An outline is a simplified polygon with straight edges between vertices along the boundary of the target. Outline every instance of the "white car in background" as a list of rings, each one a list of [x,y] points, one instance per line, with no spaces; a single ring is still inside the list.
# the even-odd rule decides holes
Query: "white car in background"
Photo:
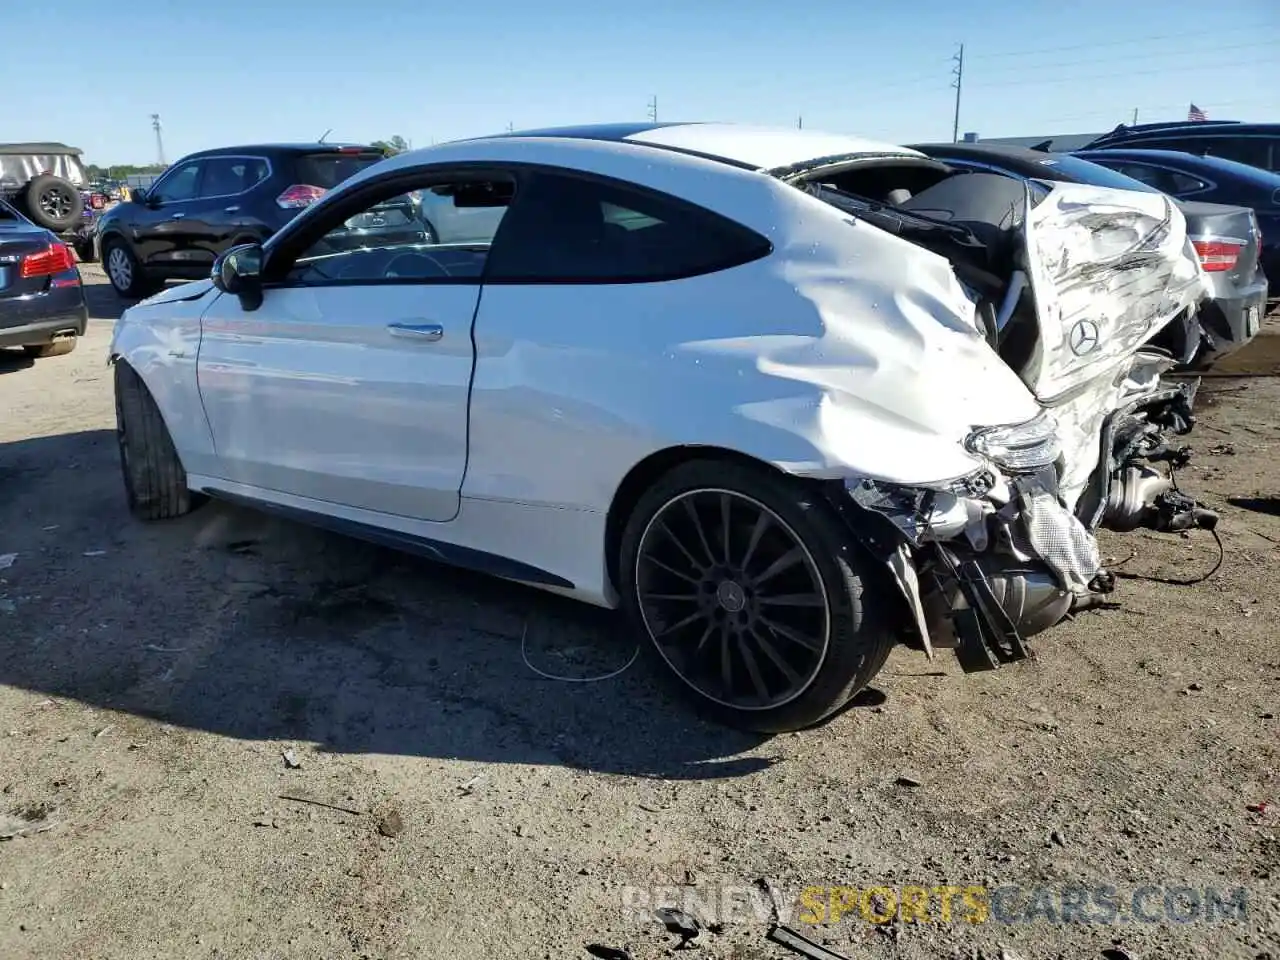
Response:
[[[1187,319],[1206,287],[1180,215],[1163,196],[1065,184],[1049,189],[990,174],[959,174],[913,150],[841,136],[716,124],[641,124],[545,130],[451,143],[388,158],[344,182],[262,245],[238,247],[219,258],[213,279],[168,290],[125,311],[112,339],[124,479],[132,509],[144,518],[178,517],[205,495],[253,506],[610,607],[620,607],[693,698],[727,723],[763,731],[793,730],[830,716],[873,678],[895,643],[955,648],[966,669],[982,669],[1026,656],[1024,640],[1112,589],[1092,532],[1101,524],[1178,529],[1214,520],[1173,488],[1157,456],[1164,431],[1185,432],[1193,389],[1159,379],[1172,360],[1143,346],[1167,322]],[[421,203],[451,206],[443,221],[486,225],[462,235],[337,250],[324,236],[389,198],[416,191]]]

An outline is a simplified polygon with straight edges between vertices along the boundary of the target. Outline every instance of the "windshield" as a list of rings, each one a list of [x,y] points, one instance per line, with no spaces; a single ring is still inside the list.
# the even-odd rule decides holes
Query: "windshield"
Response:
[[[1162,192],[1138,180],[1086,160],[1066,154],[1048,156],[1040,163],[1060,173],[1064,177],[1074,181],[1089,185],[1149,193],[1160,193]]]

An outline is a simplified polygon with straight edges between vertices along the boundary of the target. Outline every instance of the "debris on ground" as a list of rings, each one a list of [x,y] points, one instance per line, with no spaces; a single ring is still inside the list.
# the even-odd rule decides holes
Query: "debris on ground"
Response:
[[[0,570],[8,569],[14,565],[18,556],[18,553],[6,553],[4,554],[0,554]]]
[[[848,960],[848,958],[808,939],[786,926],[772,925],[767,933],[767,939],[777,944],[811,960]]]
[[[896,785],[909,788],[917,788],[923,786],[923,781],[917,777],[907,774],[901,774],[894,781]]]
[[[290,769],[299,769],[303,766],[300,760],[292,749],[285,749],[281,754],[286,767]]]
[[[101,549],[85,550],[82,555],[85,557],[98,557],[105,556],[108,551]]]
[[[675,907],[659,907],[654,912],[656,917],[664,926],[668,932],[681,938],[675,949],[682,949],[692,940],[699,936],[701,930],[701,926],[695,917]]]
[[[400,835],[404,829],[403,819],[397,809],[391,808],[380,818],[377,827],[379,833],[384,837],[393,838]]]
[[[632,953],[625,947],[620,948],[599,944],[587,944],[586,951],[592,956],[604,960],[634,960]]]
[[[485,774],[481,773],[474,776],[460,785],[459,789],[462,796],[468,796],[472,794],[479,783],[485,778]]]
[[[308,797],[290,794],[279,794],[279,799],[322,807],[357,816],[364,816],[361,811],[347,807]]]
[[[53,808],[44,804],[39,804],[18,811],[16,814],[0,814],[0,840],[7,840],[48,831],[55,825],[51,818]]]

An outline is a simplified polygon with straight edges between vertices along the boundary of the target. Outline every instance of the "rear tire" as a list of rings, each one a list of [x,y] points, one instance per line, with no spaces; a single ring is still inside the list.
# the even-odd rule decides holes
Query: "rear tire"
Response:
[[[46,344],[24,346],[24,351],[28,357],[40,359],[65,355],[73,351],[77,347],[78,337],[65,337]]]
[[[620,591],[625,612],[687,696],[714,719],[734,727],[764,733],[788,732],[810,726],[837,712],[879,672],[896,641],[888,605],[893,601],[879,589],[881,578],[859,572],[868,561],[835,511],[795,479],[760,468],[703,459],[674,467],[638,500],[621,538]]]
[[[96,260],[94,249],[94,245],[92,239],[79,239],[75,241],[74,250],[79,261],[85,263],[90,263]]]
[[[169,519],[188,513],[200,500],[188,490],[185,471],[176,453],[171,437],[152,396],[136,372],[125,362],[117,361],[114,366],[117,433],[125,491],[129,506],[134,515],[145,520]]]

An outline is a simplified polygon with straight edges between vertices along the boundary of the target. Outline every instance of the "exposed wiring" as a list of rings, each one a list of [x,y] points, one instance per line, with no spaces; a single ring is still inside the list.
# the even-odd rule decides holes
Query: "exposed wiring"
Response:
[[[1225,560],[1225,546],[1216,528],[1210,526],[1209,531],[1213,537],[1218,549],[1218,556],[1216,561],[1209,571],[1196,577],[1183,579],[1120,572],[1113,575],[1118,579],[1139,580],[1179,586],[1191,586],[1207,581],[1219,571]],[[1178,486],[1176,476],[1177,470],[1170,468],[1170,479],[1173,489],[1178,492],[1182,492]],[[1195,500],[1196,507],[1204,507],[1201,501]],[[1133,554],[1127,559],[1133,559]]]
[[[1179,586],[1188,586],[1195,585],[1208,580],[1218,572],[1225,560],[1225,548],[1221,538],[1216,529],[1211,529],[1210,532],[1213,537],[1218,548],[1218,558],[1214,565],[1207,573],[1192,578],[1182,579],[1170,578],[1148,575],[1119,572],[1113,575],[1118,579],[1139,580]]]
[[[530,660],[527,654],[527,637],[529,622],[527,618],[521,636],[521,655],[524,665],[537,675],[550,680],[569,683],[594,683],[616,678],[629,669],[637,660],[641,651],[641,645],[637,643],[631,656],[623,666],[611,672],[602,675],[591,677],[575,677],[552,674],[537,667]]]

